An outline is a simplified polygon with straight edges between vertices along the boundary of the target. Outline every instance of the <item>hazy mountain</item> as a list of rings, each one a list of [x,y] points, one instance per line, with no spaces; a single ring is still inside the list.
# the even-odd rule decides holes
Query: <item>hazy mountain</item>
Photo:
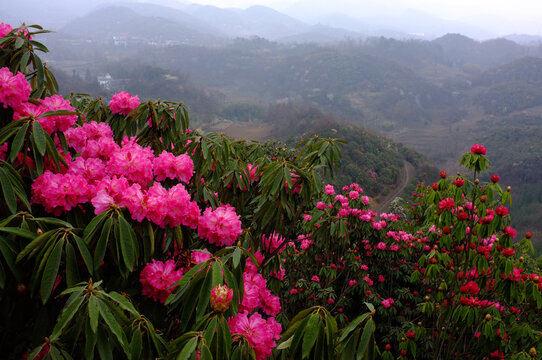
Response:
[[[275,41],[287,43],[313,43],[322,44],[331,43],[354,39],[361,39],[366,37],[360,33],[330,26],[318,24],[312,26],[305,32],[280,38]]]
[[[127,7],[121,6],[111,6],[98,9],[90,13],[83,17],[75,19],[67,24],[62,30],[74,36],[106,42],[111,42],[115,41],[115,45],[121,45],[125,46],[135,42],[140,43],[171,43],[195,44],[219,42],[219,39],[215,36],[200,32],[187,25],[161,17],[153,16],[143,16],[138,14],[133,10]]]
[[[504,36],[504,38],[515,42],[521,45],[528,45],[537,46],[541,44],[542,42],[542,36],[535,35],[521,34],[512,34]]]
[[[307,31],[310,26],[302,22],[268,7],[260,6],[253,6],[245,10],[237,9],[225,9],[207,5],[199,5],[193,4],[186,7],[185,11],[204,22],[212,24],[222,32],[232,37],[245,37],[258,36],[273,40],[279,38],[298,34]]]

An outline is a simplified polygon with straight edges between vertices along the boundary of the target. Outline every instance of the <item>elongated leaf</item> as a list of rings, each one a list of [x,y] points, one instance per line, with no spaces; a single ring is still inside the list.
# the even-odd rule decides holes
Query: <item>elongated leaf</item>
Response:
[[[69,242],[66,242],[65,251],[65,255],[66,277],[67,287],[71,287],[76,284],[79,280],[79,274],[77,260],[74,248]]]
[[[104,293],[105,296],[116,302],[120,305],[120,307],[127,311],[128,311],[134,315],[139,317],[140,315],[133,305],[127,298],[118,293],[113,291],[114,292],[108,293]]]
[[[89,298],[88,302],[89,324],[91,329],[95,334],[97,331],[98,327],[99,311],[99,307],[98,303],[99,301],[94,295],[90,295]]]
[[[21,260],[30,253],[37,249],[42,243],[47,241],[51,238],[57,235],[60,230],[61,229],[53,229],[38,236],[23,249],[18,255],[16,261],[18,262]]]
[[[358,353],[358,358],[362,358],[365,354],[367,351],[368,347],[370,344],[369,343],[372,337],[374,328],[373,327],[374,324],[372,319],[369,319],[365,325],[359,342]]]
[[[132,338],[130,345],[130,358],[133,360],[137,360],[141,359],[142,345],[142,336],[141,331],[137,328],[136,328],[133,333]]]
[[[308,358],[315,343],[317,338],[318,333],[318,329],[320,321],[320,314],[316,313],[311,314],[304,333],[302,345],[302,358]]]
[[[17,210],[17,205],[14,191],[11,183],[8,178],[7,174],[3,168],[0,168],[0,184],[2,187],[2,192],[6,203],[11,213],[15,213]]]
[[[83,296],[80,296],[66,308],[64,308],[55,326],[51,335],[51,340],[55,340],[59,338],[63,330],[69,323],[78,311],[82,304],[85,299]]]
[[[176,360],[186,360],[190,358],[196,348],[198,339],[194,337],[187,342],[177,357]]]
[[[19,237],[20,237],[32,240],[36,238],[37,234],[21,228],[11,227],[0,227],[0,232],[4,232],[9,234],[13,234]]]
[[[126,344],[127,340],[121,326],[113,315],[110,310],[104,302],[98,302],[100,312],[101,316],[105,321],[110,331],[114,334],[117,339],[119,343],[126,351],[127,349]]]
[[[92,239],[94,235],[102,221],[104,221],[106,216],[108,215],[108,212],[102,212],[91,220],[84,230],[83,235],[83,240],[88,244]]]
[[[106,251],[108,243],[113,220],[109,217],[105,222],[104,226],[102,228],[101,234],[96,246],[94,255],[93,266],[95,271],[99,269],[104,258]]]
[[[48,136],[38,121],[33,121],[32,126],[32,134],[34,141],[34,143],[37,148],[37,149],[42,156],[44,156],[46,148],[46,137]]]
[[[98,334],[91,329],[90,325],[90,321],[86,321],[85,326],[85,337],[84,358],[87,360],[93,360],[94,358],[94,351],[96,344]]]
[[[53,289],[54,284],[57,277],[61,259],[62,251],[65,241],[64,239],[60,239],[56,244],[48,259],[44,269],[41,284],[40,290],[43,304],[47,302],[51,293]]]
[[[30,123],[26,123],[20,128],[15,137],[12,143],[12,145],[10,153],[10,161],[13,162],[22,148],[24,143],[26,133]]]
[[[93,273],[93,262],[92,257],[85,242],[78,236],[77,235],[73,235],[74,240],[75,239],[78,250],[81,255],[89,273],[92,275]]]
[[[122,253],[122,257],[126,266],[128,270],[132,270],[134,266],[135,250],[133,246],[132,232],[129,223],[121,216],[119,216],[119,222],[120,244]]]

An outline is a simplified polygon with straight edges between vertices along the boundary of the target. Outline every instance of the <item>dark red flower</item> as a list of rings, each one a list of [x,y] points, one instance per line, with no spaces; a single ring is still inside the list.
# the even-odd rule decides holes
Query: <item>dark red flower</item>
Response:
[[[497,183],[500,179],[500,176],[495,174],[493,176],[492,174],[490,178],[493,183]]]
[[[503,256],[508,257],[509,257],[515,254],[515,250],[511,248],[506,248],[502,250],[502,252]]]

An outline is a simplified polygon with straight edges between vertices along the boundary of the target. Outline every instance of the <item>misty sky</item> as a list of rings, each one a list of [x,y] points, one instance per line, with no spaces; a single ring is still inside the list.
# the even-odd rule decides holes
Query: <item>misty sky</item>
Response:
[[[322,7],[331,11],[334,9],[341,12],[347,12],[354,16],[357,9],[361,17],[366,9],[380,13],[388,11],[392,14],[411,8],[425,11],[443,18],[456,20],[467,19],[482,15],[501,18],[505,20],[520,20],[531,21],[542,20],[542,0],[416,0],[313,0],[309,1],[291,0],[190,0],[192,3],[209,4],[221,7],[234,7],[245,8],[255,4],[271,6],[279,10],[284,10],[298,2],[305,2],[314,6]],[[542,21],[540,27],[542,28]]]

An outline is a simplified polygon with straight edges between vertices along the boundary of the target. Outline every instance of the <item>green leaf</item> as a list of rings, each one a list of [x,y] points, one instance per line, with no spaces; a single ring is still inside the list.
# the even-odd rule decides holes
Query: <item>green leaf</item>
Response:
[[[130,358],[133,360],[137,360],[141,359],[142,347],[142,336],[141,332],[137,327],[134,331],[130,345]]]
[[[71,287],[75,285],[79,280],[79,274],[75,251],[72,245],[68,242],[66,242],[65,254],[66,268],[66,277],[67,287]]]
[[[198,338],[194,337],[187,342],[177,357],[176,360],[186,360],[190,358],[196,348],[198,340]]]
[[[220,262],[216,260],[213,264],[212,269],[212,277],[211,288],[213,288],[218,285],[222,285],[223,281],[222,270],[222,266]]]
[[[108,218],[105,222],[104,226],[102,228],[101,234],[96,246],[94,256],[93,265],[94,271],[98,270],[105,256],[106,251],[109,239],[111,227],[113,222],[112,218]]]
[[[35,237],[18,255],[16,260],[17,262],[21,261],[24,257],[30,253],[43,243],[52,237],[56,236],[60,230],[61,229],[54,229],[49,231],[48,231],[39,236]]]
[[[94,295],[90,295],[88,303],[89,323],[92,331],[96,333],[98,328],[99,310],[98,301],[99,301]]]
[[[54,248],[47,261],[43,274],[40,290],[43,304],[47,302],[51,293],[53,289],[54,284],[57,277],[61,259],[62,251],[65,241],[64,239],[60,239],[56,244]]]
[[[94,356],[94,350],[95,348],[98,335],[96,331],[95,333],[90,327],[90,321],[86,321],[85,326],[85,337],[84,358],[87,360],[93,360]]]
[[[18,154],[21,150],[24,144],[25,137],[27,130],[29,126],[29,123],[27,122],[20,128],[15,137],[13,141],[11,146],[10,157],[9,157],[11,162],[13,163]]]
[[[63,330],[68,324],[78,311],[82,304],[85,299],[83,296],[79,296],[76,300],[71,303],[68,307],[63,309],[61,314],[55,326],[51,335],[51,340],[53,341],[59,338]]]
[[[120,242],[122,254],[123,259],[126,266],[131,272],[134,267],[135,251],[133,247],[132,230],[130,225],[123,216],[119,216],[119,222]]]
[[[116,302],[120,305],[120,307],[138,317],[140,316],[140,315],[133,305],[127,298],[122,295],[114,291],[109,293],[104,293],[105,296]]]
[[[89,224],[88,224],[84,230],[83,235],[83,240],[88,244],[92,239],[92,238],[97,230],[98,227],[102,222],[108,214],[108,212],[104,211],[92,219]]]
[[[20,237],[32,240],[36,238],[37,236],[36,234],[27,230],[21,228],[11,227],[0,227],[0,232],[3,232],[15,235],[19,237]]]
[[[113,315],[110,310],[104,302],[98,302],[99,310],[102,318],[103,318],[109,329],[115,336],[122,347],[127,351],[126,343],[127,341],[126,337],[120,325],[117,320]]]
[[[233,255],[233,264],[234,268],[237,268],[238,264],[239,265],[241,257],[241,249],[238,247],[234,250]]]
[[[10,182],[5,170],[2,168],[0,168],[0,184],[2,188],[3,195],[7,205],[11,213],[16,213],[17,209],[17,205],[15,196],[13,188],[11,182]]]
[[[213,360],[213,357],[211,352],[207,344],[203,344],[200,349],[201,351],[201,355],[200,359],[205,360]]]
[[[32,126],[32,134],[34,141],[35,145],[41,156],[44,156],[46,148],[46,137],[48,136],[38,121],[33,121]]]
[[[320,314],[316,312],[311,314],[305,330],[302,345],[302,358],[308,358],[315,343],[317,338],[318,333],[318,329],[320,321]]]
[[[75,235],[72,236],[75,240],[78,250],[81,255],[89,273],[89,274],[93,275],[93,262],[92,257],[88,248],[86,244],[79,236]]]
[[[372,337],[374,328],[374,323],[372,319],[372,318],[367,321],[367,322],[364,327],[363,332],[360,339],[358,350],[358,354],[360,354],[360,352],[363,356],[367,351],[369,344],[370,341]]]

